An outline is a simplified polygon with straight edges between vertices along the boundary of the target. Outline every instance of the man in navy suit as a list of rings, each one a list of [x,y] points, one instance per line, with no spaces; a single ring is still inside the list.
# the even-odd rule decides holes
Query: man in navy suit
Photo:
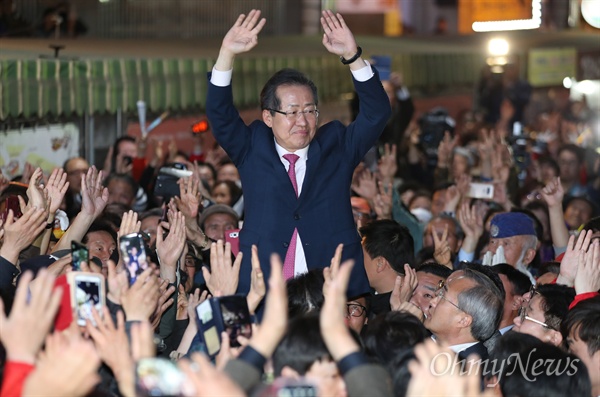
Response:
[[[258,10],[252,10],[247,16],[242,14],[223,39],[219,55],[211,74],[207,102],[207,113],[215,137],[239,170],[243,186],[246,212],[243,228],[240,233],[240,247],[243,255],[238,292],[243,293],[250,291],[251,247],[257,245],[265,279],[269,277],[269,256],[276,252],[284,261],[284,275],[288,278],[305,272],[309,269],[329,266],[337,246],[344,244],[342,259],[354,259],[355,263],[347,296],[357,296],[370,290],[364,269],[361,245],[353,218],[350,200],[350,185],[353,171],[380,135],[391,113],[389,102],[376,71],[360,57],[362,52],[340,14],[324,11],[321,21],[324,31],[323,44],[330,53],[340,56],[342,63],[350,67],[356,91],[360,98],[361,110],[356,120],[347,127],[337,120],[318,127],[318,99],[315,84],[300,72],[288,69],[277,72],[264,86],[261,95],[262,120],[255,121],[248,126],[243,122],[233,104],[231,76],[235,56],[250,50],[257,44],[257,36],[265,23]]]

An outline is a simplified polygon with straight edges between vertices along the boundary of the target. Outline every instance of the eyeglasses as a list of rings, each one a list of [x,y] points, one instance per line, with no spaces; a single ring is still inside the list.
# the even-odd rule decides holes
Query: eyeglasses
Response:
[[[280,114],[285,115],[288,120],[293,120],[298,118],[298,116],[302,115],[306,117],[307,118],[314,119],[318,118],[319,114],[319,110],[315,109],[312,109],[300,111],[291,111],[285,112],[283,111],[270,108],[266,108],[266,110],[272,111]]]
[[[527,307],[525,306],[521,306],[518,313],[520,318],[521,324],[526,320],[528,320],[544,327],[545,328],[550,329],[554,329],[545,323],[528,316],[527,315]]]
[[[459,306],[446,298],[445,297],[445,292],[444,285],[445,287],[445,282],[444,280],[440,280],[438,284],[437,289],[435,293],[436,297],[443,299],[455,307],[459,310],[465,312]]]
[[[538,293],[536,286],[537,285],[532,285],[527,293],[523,295],[523,300],[528,303],[533,298],[534,294]]]
[[[361,317],[365,313],[367,308],[365,306],[355,303],[348,303],[346,304],[347,308],[347,316],[357,317]]]

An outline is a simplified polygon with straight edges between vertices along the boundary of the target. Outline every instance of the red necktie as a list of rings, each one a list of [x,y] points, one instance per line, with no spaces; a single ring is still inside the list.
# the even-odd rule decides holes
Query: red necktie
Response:
[[[294,229],[288,248],[284,262],[283,271],[283,275],[286,280],[294,277],[295,267],[295,257],[297,237],[297,229]],[[298,195],[298,186],[296,178],[295,169],[295,163],[300,157],[294,154],[287,154],[282,157],[290,163],[288,170],[288,175],[293,186],[297,197]]]

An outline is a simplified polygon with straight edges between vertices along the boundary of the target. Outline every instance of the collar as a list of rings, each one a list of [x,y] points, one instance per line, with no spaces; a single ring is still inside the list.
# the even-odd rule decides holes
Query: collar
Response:
[[[298,150],[292,153],[299,156],[299,160],[303,160],[305,161],[307,160],[307,156],[310,145],[306,147]],[[275,137],[274,139],[275,147],[278,154],[281,159],[283,157],[282,156],[286,154],[291,153],[281,146],[276,142]]]
[[[499,329],[500,334],[503,335],[507,332],[511,330],[514,326],[514,324],[511,324],[511,325],[504,327],[501,329]]]
[[[447,347],[453,351],[453,352],[458,353],[465,350],[478,343],[480,342],[468,342],[470,343],[466,343],[455,345],[449,346]],[[439,344],[436,339],[434,335],[432,335],[431,338],[434,341]]]

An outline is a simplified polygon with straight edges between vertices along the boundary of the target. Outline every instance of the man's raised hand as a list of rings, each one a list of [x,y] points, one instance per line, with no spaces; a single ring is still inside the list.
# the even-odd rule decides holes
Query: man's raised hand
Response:
[[[355,56],[358,50],[354,36],[346,24],[340,13],[335,14],[329,10],[325,10],[322,12],[321,23],[324,31],[323,44],[330,53],[349,59]],[[364,66],[364,61],[362,66]]]
[[[265,18],[260,19],[261,11],[253,9],[247,15],[241,14],[238,18],[235,23],[225,36],[223,40],[219,56],[215,65],[215,69],[223,71],[231,70],[233,63],[233,57],[238,54],[250,51],[258,42],[258,34],[262,29],[266,22]]]

